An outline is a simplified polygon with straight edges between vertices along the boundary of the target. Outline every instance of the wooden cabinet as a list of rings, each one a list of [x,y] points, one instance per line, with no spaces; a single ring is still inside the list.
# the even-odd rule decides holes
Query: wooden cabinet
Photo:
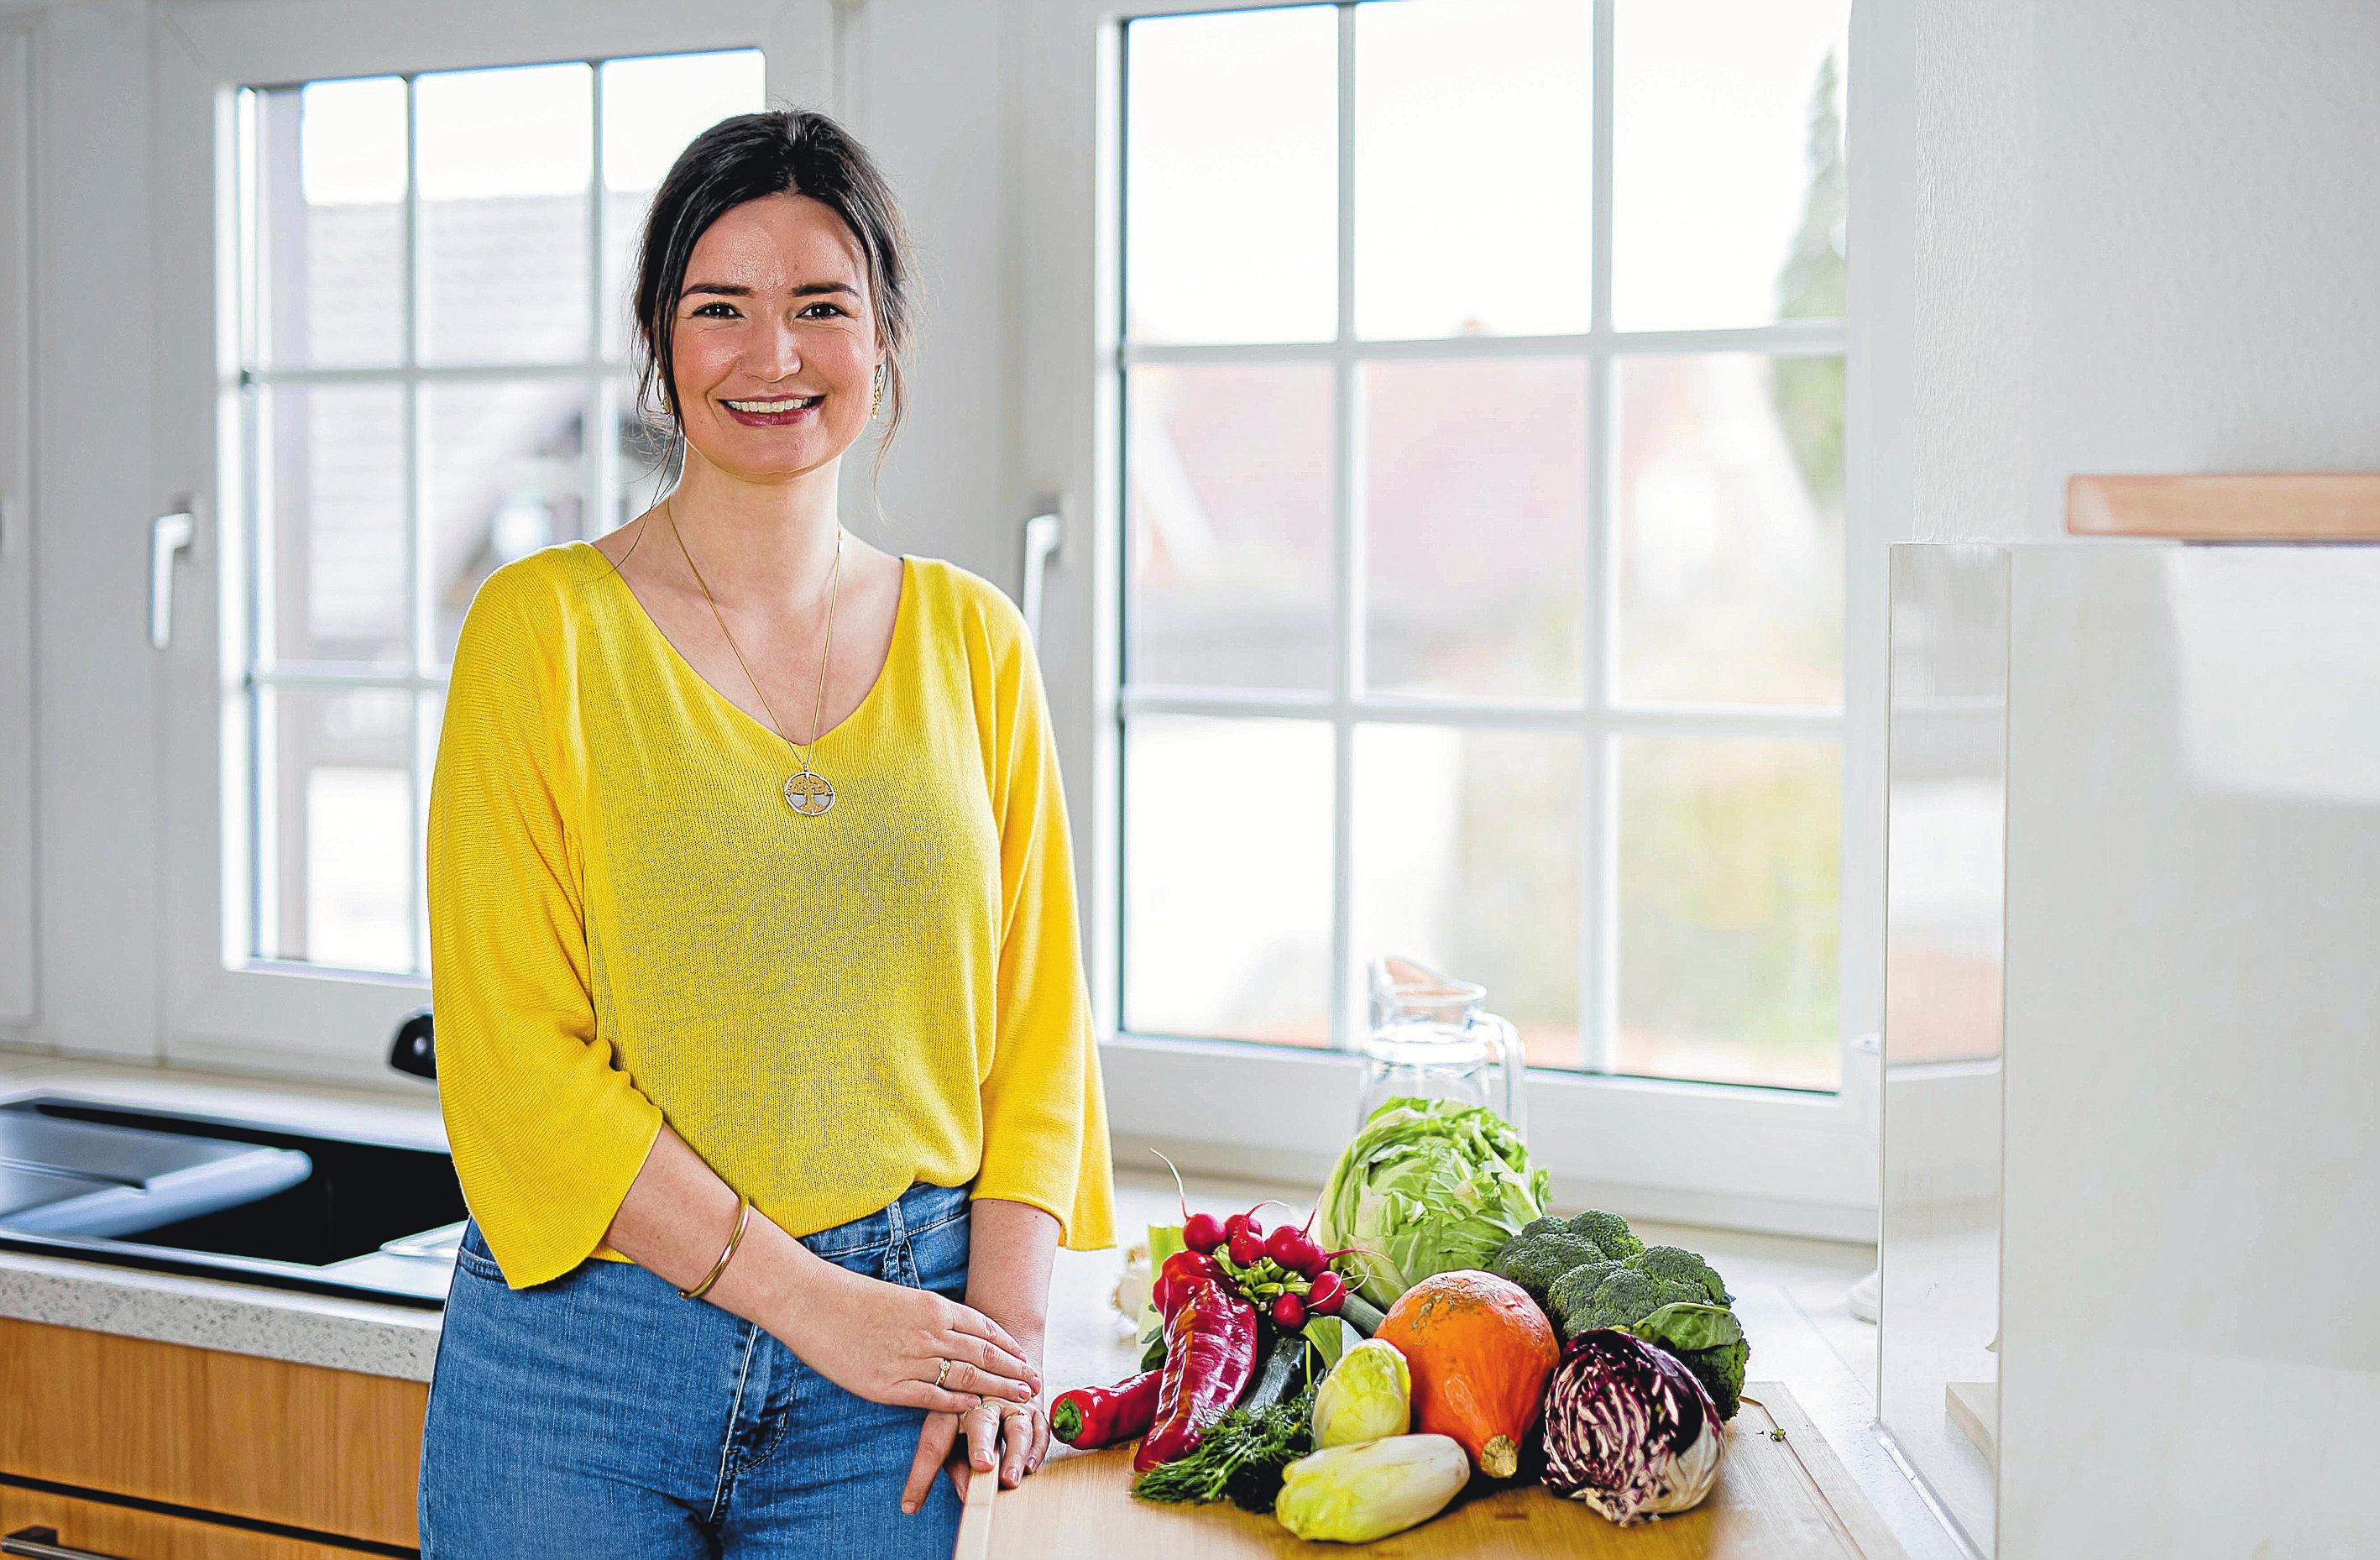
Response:
[[[91,1560],[354,1560],[358,1554],[382,1553],[308,1542],[216,1522],[15,1486],[0,1485],[0,1538],[38,1542]]]
[[[379,1553],[417,1550],[416,1495],[427,1383],[28,1322],[0,1319],[0,1476],[71,1487],[71,1495],[13,1484],[0,1488],[10,1523],[0,1533],[32,1524],[58,1527],[61,1545],[138,1560],[156,1555],[285,1556],[356,1554],[342,1544],[362,1541]],[[120,1537],[106,1542],[72,1537],[67,1526],[25,1503],[68,1498],[77,1523]],[[110,1497],[174,1508],[111,1506]],[[216,1518],[271,1525],[271,1530],[241,1527]]]

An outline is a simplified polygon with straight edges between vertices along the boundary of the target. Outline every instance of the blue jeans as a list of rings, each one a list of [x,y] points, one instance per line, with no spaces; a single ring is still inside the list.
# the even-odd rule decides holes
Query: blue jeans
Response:
[[[465,1227],[434,1365],[423,1437],[418,1515],[424,1560],[504,1560],[512,1556],[775,1557],[841,1555],[948,1557],[954,1546],[961,1505],[946,1474],[916,1515],[899,1509],[925,1411],[865,1401],[816,1373],[771,1335],[704,1299],[684,1300],[669,1282],[641,1265],[589,1258],[561,1278],[516,1291],[507,1286],[472,1220]],[[918,1185],[880,1212],[801,1239],[810,1250],[854,1272],[963,1299],[969,1248],[967,1188]]]

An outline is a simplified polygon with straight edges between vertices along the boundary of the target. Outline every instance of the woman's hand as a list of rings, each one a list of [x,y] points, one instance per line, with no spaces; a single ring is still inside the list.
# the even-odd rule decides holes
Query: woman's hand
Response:
[[[1004,1328],[980,1311],[931,1292],[864,1276],[814,1257],[815,1266],[771,1331],[807,1364],[838,1385],[869,1401],[928,1409],[936,1419],[964,1411],[980,1401],[1033,1403],[1041,1386],[1037,1352],[1031,1357]]]
[[[972,1202],[967,1299],[1021,1343],[1038,1383],[1039,1378],[1050,1274],[1059,1231],[1058,1220],[1036,1206],[996,1198],[980,1198]],[[1045,1406],[1037,1399],[1020,1403],[993,1398],[957,1413],[933,1413],[927,1419],[902,1500],[903,1509],[912,1513],[922,1505],[938,1469],[947,1468],[958,1494],[964,1501],[971,1475],[998,1469],[1002,1487],[1012,1488],[1041,1465],[1051,1435]]]
[[[1028,1404],[988,1398],[961,1413],[933,1413],[927,1418],[902,1499],[903,1511],[914,1513],[924,1501],[937,1471],[946,1469],[960,1498],[965,1499],[971,1475],[990,1472],[997,1462],[1002,1488],[1012,1488],[1042,1465],[1051,1435],[1046,1406],[1038,1399]],[[1040,1368],[1041,1352],[1037,1340],[1028,1340],[1027,1346],[1037,1375]]]

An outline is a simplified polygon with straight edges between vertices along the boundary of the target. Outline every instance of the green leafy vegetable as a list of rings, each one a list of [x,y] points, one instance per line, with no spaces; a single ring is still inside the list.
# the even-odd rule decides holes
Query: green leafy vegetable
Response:
[[[1493,1111],[1448,1101],[1399,1097],[1377,1109],[1335,1164],[1319,1205],[1319,1230],[1328,1247],[1361,1249],[1360,1282],[1354,1292],[1383,1309],[1418,1280],[1444,1271],[1483,1267],[1526,1225],[1543,1214],[1548,1189],[1547,1172],[1530,1170],[1521,1135]]]
[[[1133,1484],[1133,1494],[1163,1504],[1204,1504],[1226,1497],[1250,1512],[1270,1512],[1281,1487],[1282,1469],[1312,1450],[1311,1421],[1315,1388],[1310,1384],[1295,1397],[1266,1407],[1235,1408],[1211,1426],[1192,1451],[1148,1470]]]

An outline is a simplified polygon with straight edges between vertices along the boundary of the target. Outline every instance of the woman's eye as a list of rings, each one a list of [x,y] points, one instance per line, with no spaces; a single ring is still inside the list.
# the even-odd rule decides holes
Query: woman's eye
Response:
[[[701,317],[709,311],[713,309],[727,310],[732,310],[731,306],[722,302],[715,301],[698,307],[693,311],[691,317]]]
[[[688,317],[704,317],[710,310],[721,310],[728,312],[710,317],[724,318],[733,316],[733,307],[723,302],[715,301],[699,306],[692,311]],[[802,311],[806,316],[811,309],[827,309],[839,315],[847,312],[832,303],[820,302],[809,306]]]

